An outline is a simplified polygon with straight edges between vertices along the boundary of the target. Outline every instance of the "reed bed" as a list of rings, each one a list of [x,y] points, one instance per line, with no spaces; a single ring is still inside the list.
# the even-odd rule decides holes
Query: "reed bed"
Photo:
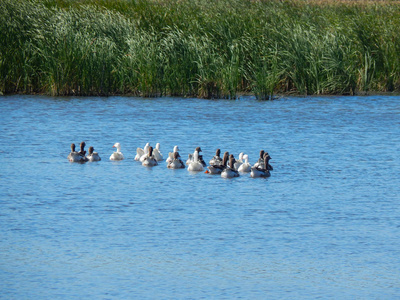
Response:
[[[269,99],[279,93],[313,94],[353,94],[369,92],[400,92],[400,5],[398,1],[283,1],[229,0],[216,1],[206,0],[112,0],[1,0],[0,8],[0,93],[41,93],[53,95],[101,95],[130,94],[148,97],[170,95],[210,98],[234,98],[243,93],[251,93],[262,99]]]

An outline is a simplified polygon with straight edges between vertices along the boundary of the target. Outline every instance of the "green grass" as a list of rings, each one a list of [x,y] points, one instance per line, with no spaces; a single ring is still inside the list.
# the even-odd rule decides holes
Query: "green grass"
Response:
[[[130,94],[149,97],[167,95],[212,98],[234,98],[243,93],[251,93],[262,99],[271,99],[274,94],[285,93],[308,94],[356,94],[362,92],[400,92],[400,5],[397,1],[377,2],[339,2],[327,1],[319,3],[310,1],[202,0],[152,0],[1,0],[0,8],[0,93],[41,93],[53,95],[101,95]]]

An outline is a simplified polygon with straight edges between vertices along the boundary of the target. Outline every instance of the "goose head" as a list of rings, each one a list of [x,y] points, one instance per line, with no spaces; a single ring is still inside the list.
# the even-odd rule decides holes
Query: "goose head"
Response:
[[[245,154],[244,156],[243,154],[243,158],[246,164],[247,163],[248,163],[249,158],[247,154]]]
[[[160,143],[156,143],[156,149],[159,150],[160,150]]]
[[[88,150],[90,156],[91,155],[92,155],[94,151],[94,149],[91,145]]]
[[[216,152],[216,156],[219,157],[220,157],[221,150],[219,149],[217,149]]]
[[[263,159],[263,157],[265,152],[266,151],[262,150],[260,152],[260,158]]]
[[[71,145],[71,152],[75,152],[75,145],[73,142]]]
[[[120,143],[115,143],[113,146],[113,148],[117,148],[117,152],[120,152],[121,147]]]
[[[202,152],[201,147],[196,147],[195,152],[197,151],[198,153],[201,152]]]
[[[179,147],[178,146],[174,146],[173,152],[178,152],[179,151]]]
[[[242,151],[239,155],[239,160],[242,161],[243,159],[244,154]]]

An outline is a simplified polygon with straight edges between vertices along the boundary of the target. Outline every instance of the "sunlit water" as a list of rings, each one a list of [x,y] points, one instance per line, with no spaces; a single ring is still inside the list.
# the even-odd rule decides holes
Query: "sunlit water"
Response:
[[[400,297],[400,96],[284,98],[266,102],[244,97],[239,100],[162,99],[141,99],[126,97],[94,98],[56,98],[36,96],[8,96],[0,98],[0,298],[11,299],[275,299],[281,298],[392,299]],[[183,159],[199,145],[207,162],[218,147],[233,154],[248,153],[251,163],[255,162],[261,149],[269,152],[274,170],[270,179],[252,179],[248,174],[232,179],[201,173],[167,169],[165,162],[153,168],[142,167],[134,158],[137,148],[148,142],[154,145],[159,141],[164,157],[178,144]],[[67,161],[70,145],[83,141],[96,149],[103,159],[97,163],[75,164]],[[126,161],[109,162],[114,142],[120,142]]]

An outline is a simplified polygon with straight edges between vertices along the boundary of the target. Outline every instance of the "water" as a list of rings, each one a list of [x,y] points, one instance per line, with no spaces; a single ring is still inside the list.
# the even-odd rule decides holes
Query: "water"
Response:
[[[400,98],[395,96],[286,98],[263,102],[247,96],[235,101],[167,98],[157,99],[140,99],[125,97],[95,98],[56,98],[37,96],[9,96],[0,98],[0,204],[0,298],[9,299],[276,299],[289,298],[392,299],[400,297],[400,211],[399,207],[400,165]],[[168,170],[164,162],[153,168],[145,168],[133,160],[137,148],[160,142],[164,157],[177,144],[184,159],[199,145],[207,162],[218,147],[233,154],[248,153],[251,164],[255,162],[261,149],[269,151],[274,169],[269,179],[253,179],[246,175],[231,179],[183,170]],[[71,142],[78,144],[83,140],[101,154],[102,162],[73,165],[66,160]],[[114,142],[120,142],[126,160],[119,162],[108,161]]]

